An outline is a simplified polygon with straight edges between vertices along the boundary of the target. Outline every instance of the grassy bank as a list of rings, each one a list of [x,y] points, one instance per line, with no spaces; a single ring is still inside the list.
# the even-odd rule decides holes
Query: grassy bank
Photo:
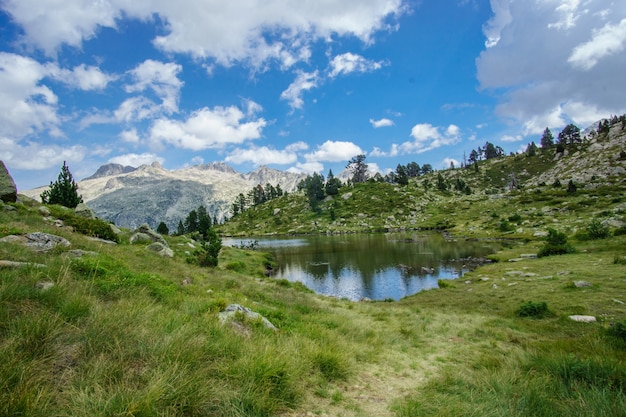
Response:
[[[0,236],[42,231],[66,237],[73,245],[47,253],[35,253],[16,244],[0,243],[0,259],[47,265],[0,269],[0,415],[89,416],[323,416],[395,416],[626,415],[626,342],[610,323],[623,323],[626,318],[626,237],[610,227],[611,237],[590,241],[587,229],[592,219],[605,220],[623,215],[624,183],[619,181],[571,194],[551,186],[490,197],[450,196],[432,191],[421,192],[419,182],[399,191],[381,183],[368,195],[355,188],[336,210],[336,220],[344,217],[347,231],[355,231],[360,220],[373,229],[394,223],[427,227],[445,223],[455,238],[496,236],[517,237],[526,243],[494,255],[500,262],[478,268],[445,288],[420,293],[397,302],[357,303],[315,295],[298,284],[266,277],[263,272],[272,259],[261,252],[223,248],[218,268],[200,268],[185,262],[190,241],[184,237],[167,238],[176,255],[171,260],[147,251],[143,245],[129,245],[127,232],[117,245],[107,245],[45,221],[35,205],[16,204],[15,211],[0,210]],[[508,262],[526,253],[536,253],[544,241],[535,234],[553,227],[564,232],[577,253]],[[239,303],[263,315],[280,329],[276,332],[242,316],[233,324],[220,324],[217,313],[230,303]],[[275,207],[287,216],[292,205],[295,216],[308,216],[295,196],[262,208],[273,220]],[[394,211],[375,224],[369,208],[375,199],[392,199]],[[540,316],[520,316],[520,308],[529,303],[547,306]],[[567,317],[575,314],[596,316],[596,323],[576,323]],[[313,218],[302,222],[308,232],[324,223]],[[68,252],[72,248],[95,252],[75,259]],[[577,287],[576,281],[586,281],[589,286]]]

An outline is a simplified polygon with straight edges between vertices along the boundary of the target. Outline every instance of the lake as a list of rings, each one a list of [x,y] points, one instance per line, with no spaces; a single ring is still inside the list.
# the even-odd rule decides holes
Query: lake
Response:
[[[372,300],[399,299],[420,291],[438,287],[438,279],[451,280],[461,277],[470,267],[468,258],[480,258],[493,253],[503,247],[503,241],[458,241],[444,238],[441,233],[414,232],[409,233],[332,235],[288,237],[269,237],[246,239],[224,239],[224,245],[237,246],[256,245],[258,249],[273,253],[277,262],[275,277],[300,282],[317,293],[358,301],[367,297]]]

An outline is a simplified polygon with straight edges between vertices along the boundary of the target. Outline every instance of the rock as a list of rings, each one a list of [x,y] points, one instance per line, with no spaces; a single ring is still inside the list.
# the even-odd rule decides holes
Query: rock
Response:
[[[173,250],[159,242],[154,242],[146,247],[146,249],[155,252],[160,255],[164,257],[170,257],[170,258],[174,256],[174,254]]]
[[[277,216],[281,211],[281,209],[279,208],[275,208],[273,212],[273,216]]]
[[[182,286],[187,286],[192,284],[193,282],[191,278],[185,278],[181,283]]]
[[[584,315],[570,315],[569,318],[574,321],[579,322],[589,323],[596,322],[596,317],[592,316]]]
[[[13,268],[27,267],[44,268],[48,266],[44,264],[25,262],[20,262],[5,260],[0,260],[0,267]]]
[[[163,237],[158,233],[154,231],[147,224],[143,224],[135,230],[135,234],[131,238],[131,243],[148,242],[156,242],[160,243],[166,247],[170,247],[169,246]],[[137,235],[141,235],[136,238],[138,240],[134,241],[133,239]]]
[[[116,242],[100,238],[94,237],[85,237],[89,240],[100,243],[112,245],[117,245],[117,243]]]
[[[14,235],[10,235],[0,239],[0,242],[22,244],[37,251],[44,252],[48,251],[58,246],[67,247],[71,245],[69,241],[59,236],[41,232],[34,232],[22,236]]]
[[[75,214],[78,216],[86,218],[96,218],[96,216],[92,209],[88,207],[85,203],[79,203],[74,210]]]
[[[54,282],[50,281],[40,281],[35,284],[35,287],[41,290],[42,291],[46,291],[50,289],[55,286]]]
[[[592,283],[586,281],[582,281],[583,280],[579,281],[574,281],[574,283],[573,283],[575,287],[580,288],[587,287],[591,287],[592,285]]]
[[[433,274],[435,272],[434,268],[422,267],[421,268],[421,272],[424,274]]]
[[[254,321],[260,320],[266,328],[276,331],[278,330],[271,322],[261,315],[257,313],[246,307],[242,306],[238,304],[231,304],[224,310],[217,315],[221,323],[225,323],[231,321],[233,321],[237,314],[243,314],[245,318]]]
[[[348,193],[346,193],[342,195],[342,198],[345,200],[347,200],[351,198],[352,197],[352,193],[350,192]]]
[[[46,217],[50,216],[51,213],[48,207],[44,206],[40,206],[38,209],[39,213],[43,216]]]
[[[144,243],[151,243],[153,242],[152,238],[148,235],[144,233],[134,233],[129,240],[131,244]]]
[[[535,253],[531,253],[533,254],[520,254],[519,256],[520,258],[529,259],[533,259],[537,258],[537,254]]]
[[[17,201],[17,189],[15,183],[13,179],[9,173],[3,161],[0,161],[0,200],[6,203],[13,202],[13,203]]]
[[[73,249],[75,250],[70,250],[66,252],[66,256],[74,258],[80,258],[84,256],[97,256],[98,254],[97,252],[91,251],[87,251],[79,249]]]
[[[622,301],[618,299],[612,299],[613,302],[624,305],[625,303]]]

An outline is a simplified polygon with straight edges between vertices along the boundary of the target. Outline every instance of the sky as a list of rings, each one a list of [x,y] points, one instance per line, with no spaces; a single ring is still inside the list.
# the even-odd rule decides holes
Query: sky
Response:
[[[21,191],[54,182],[65,160],[77,181],[94,173],[104,163],[138,166],[156,161],[169,171],[220,160],[245,173],[263,165],[294,172],[340,173],[352,157],[364,153],[368,166],[383,173],[413,161],[440,169],[462,163],[466,155],[489,140],[509,153],[523,150],[530,141],[538,142],[546,126],[555,134],[571,122],[583,129],[601,118],[626,113],[626,0],[247,0],[0,0],[0,156]]]

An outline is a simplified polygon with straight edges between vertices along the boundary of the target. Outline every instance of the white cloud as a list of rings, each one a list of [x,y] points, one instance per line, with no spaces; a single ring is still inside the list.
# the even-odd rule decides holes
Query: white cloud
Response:
[[[58,99],[51,89],[41,83],[47,73],[46,68],[33,59],[9,53],[0,52],[0,137],[4,136],[19,140],[29,134],[46,131],[55,136],[60,136],[59,126],[60,120],[57,114],[57,105]]]
[[[370,119],[369,121],[371,125],[375,128],[379,128],[384,127],[393,126],[395,123],[391,120],[387,118],[383,118],[378,120]]]
[[[121,155],[109,159],[108,163],[115,163],[120,164],[126,166],[138,167],[142,165],[149,165],[155,161],[162,165],[165,161],[165,158],[160,157],[153,153],[144,153],[140,154],[132,153]]]
[[[330,67],[329,76],[332,78],[341,75],[345,75],[354,72],[358,72],[362,73],[374,71],[381,68],[383,65],[383,61],[374,61],[368,60],[362,56],[348,52],[334,57],[330,62]]]
[[[607,24],[599,30],[594,30],[592,39],[575,47],[568,59],[573,66],[584,70],[589,70],[596,66],[601,59],[607,56],[622,52],[626,41],[626,19],[622,19],[620,23],[616,25]]]
[[[61,2],[57,0],[6,0],[2,4],[14,21],[23,27],[24,41],[37,46],[52,55],[64,44],[79,48],[84,40],[95,37],[102,27],[116,28],[116,20],[123,18],[134,18],[142,20],[150,20],[157,16],[165,25],[166,32],[153,40],[155,46],[167,52],[186,53],[200,59],[211,58],[224,65],[229,65],[235,61],[247,61],[257,66],[269,59],[276,59],[287,69],[294,61],[307,59],[308,45],[320,39],[330,41],[333,36],[353,36],[366,43],[370,43],[375,32],[384,29],[394,29],[387,21],[405,13],[406,7],[401,0],[328,0],[321,8],[317,2],[304,2],[297,0],[252,0],[245,3],[189,0],[170,1],[154,0],[131,2],[124,0],[93,1],[89,0],[78,0],[71,2]]]
[[[278,150],[264,146],[260,147],[254,147],[247,149],[237,149],[230,153],[225,159],[224,161],[239,164],[246,162],[251,162],[257,166],[261,165],[276,164],[283,165],[292,164],[297,161],[297,155],[294,151],[286,150]]]
[[[120,133],[119,137],[123,142],[132,143],[139,143],[140,139],[137,130],[133,128],[133,129],[126,130]]]
[[[260,138],[263,129],[267,123],[263,118],[255,118],[245,115],[242,110],[234,106],[226,107],[217,106],[211,109],[205,107],[194,112],[184,121],[162,118],[155,121],[151,127],[149,135],[152,143],[158,146],[162,144],[169,144],[179,148],[195,150],[200,150],[212,148],[221,148],[228,144],[240,144],[246,141]]]
[[[164,63],[148,59],[129,72],[135,82],[125,87],[125,90],[130,93],[135,92],[143,92],[151,89],[162,102],[161,107],[167,113],[178,112],[179,93],[184,83],[178,78],[178,74],[182,71],[182,66],[174,63]]]
[[[440,164],[441,169],[447,169],[453,167],[457,168],[461,166],[460,162],[458,160],[451,158],[448,157],[444,158]]]
[[[56,145],[50,145],[34,143],[28,143],[24,146],[8,138],[4,138],[0,136],[0,159],[13,168],[29,170],[42,170],[57,166],[61,166],[64,161],[70,162],[77,161],[81,161],[87,153],[87,149],[79,145],[61,147]]]
[[[301,109],[304,103],[302,97],[302,93],[318,86],[319,81],[318,70],[310,73],[299,71],[298,70],[296,79],[286,90],[282,92],[280,98],[288,101],[291,108],[294,109]]]
[[[399,145],[398,151],[403,154],[418,153],[422,153],[443,146],[450,145],[456,143],[460,140],[460,130],[458,126],[452,124],[445,128],[443,132],[441,127],[436,127],[427,123],[425,124],[416,124],[411,131],[411,135],[415,140],[411,142],[405,142]]]
[[[503,142],[518,142],[523,140],[523,137],[520,135],[504,135],[499,139]]]
[[[309,162],[319,162],[323,161],[328,162],[335,162],[348,161],[353,157],[360,154],[366,154],[359,146],[351,142],[343,141],[329,141],[331,140],[325,142],[321,145],[313,152],[305,155],[305,159]]]
[[[540,133],[547,127],[557,127],[578,120],[588,119],[596,111],[604,115],[625,113],[626,109],[622,91],[626,91],[626,79],[623,75],[623,70],[626,66],[626,55],[623,51],[626,43],[626,3],[606,0],[588,1],[566,0],[545,0],[532,3],[508,0],[492,0],[493,20],[483,28],[489,47],[484,50],[476,60],[478,81],[481,89],[492,91],[497,101],[496,114],[505,119],[523,124],[523,134]],[[586,110],[580,115],[581,108]]]
[[[45,67],[48,75],[53,78],[57,79],[70,86],[76,88],[86,91],[95,90],[102,90],[107,87],[109,82],[116,79],[116,77],[102,72],[98,67],[92,66],[87,66],[83,64],[75,67],[71,70],[61,68],[55,64],[47,64]]]
[[[291,167],[286,171],[296,173],[303,173],[310,174],[317,173],[324,174],[324,166],[322,163],[315,161],[308,161],[303,163],[296,163],[295,166]]]

